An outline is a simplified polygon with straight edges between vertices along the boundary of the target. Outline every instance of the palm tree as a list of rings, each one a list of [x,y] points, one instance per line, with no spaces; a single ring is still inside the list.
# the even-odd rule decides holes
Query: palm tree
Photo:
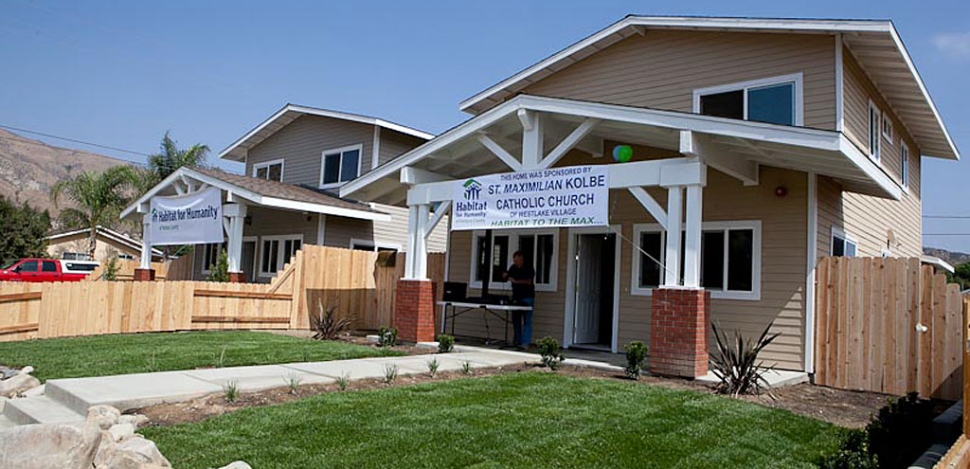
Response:
[[[131,166],[123,165],[110,168],[102,173],[83,172],[70,179],[60,181],[51,188],[50,195],[53,205],[57,208],[59,199],[63,194],[73,202],[73,207],[65,207],[58,216],[61,224],[67,228],[84,228],[89,230],[89,253],[93,260],[96,248],[98,226],[115,227],[121,223],[119,217],[120,213],[130,202],[138,180],[135,169]]]
[[[160,152],[150,156],[148,160],[148,173],[141,189],[146,190],[160,182],[181,167],[202,168],[207,167],[207,157],[210,149],[207,145],[199,144],[193,145],[187,149],[180,149],[176,141],[171,138],[167,131],[160,144]]]

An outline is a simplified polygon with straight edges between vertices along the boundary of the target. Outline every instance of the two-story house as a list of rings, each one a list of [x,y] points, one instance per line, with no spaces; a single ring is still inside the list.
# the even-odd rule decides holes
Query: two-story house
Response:
[[[538,171],[565,167],[607,165],[609,178],[609,226],[576,228],[451,230],[448,263],[449,281],[468,283],[469,296],[479,295],[484,282],[494,291],[509,288],[500,275],[516,250],[523,251],[535,269],[534,337],[553,336],[565,345],[617,352],[632,339],[648,341],[652,371],[692,376],[705,373],[710,321],[755,337],[768,324],[781,335],[762,356],[782,370],[813,371],[815,265],[820,256],[919,256],[921,252],[921,162],[923,158],[959,159],[959,153],[893,24],[888,21],[767,19],[629,16],[471,97],[460,105],[472,118],[339,189],[341,196],[408,207],[415,218],[412,241],[419,239],[433,207],[451,207],[456,183],[484,175]],[[470,314],[448,319],[461,335],[486,336],[486,315]],[[426,268],[416,254],[401,288],[425,289]],[[427,305],[399,305],[395,315],[427,315]],[[428,341],[428,330],[418,329],[401,334]]]
[[[239,265],[230,258],[230,272],[249,282],[268,282],[305,243],[354,249],[406,251],[408,211],[392,204],[366,203],[337,197],[336,192],[341,186],[431,139],[432,134],[374,117],[288,104],[219,153],[220,159],[242,163],[246,166],[242,175],[211,169],[182,168],[147,192],[121,215],[136,216],[152,197],[184,194],[205,187],[221,188],[224,202],[244,205]],[[227,243],[196,245],[193,254],[193,278],[205,279]],[[430,235],[428,241],[433,251],[445,251],[445,231],[443,227]]]

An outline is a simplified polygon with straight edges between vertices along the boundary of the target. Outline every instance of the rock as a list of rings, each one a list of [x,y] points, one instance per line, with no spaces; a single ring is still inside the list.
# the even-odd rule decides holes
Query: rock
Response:
[[[0,366],[0,380],[4,380],[14,376],[20,373],[20,371],[15,369],[4,366]]]
[[[0,395],[0,413],[2,413],[6,402],[9,399]]]
[[[113,435],[106,430],[101,430],[102,437],[94,459],[94,468],[102,468],[107,467],[107,459],[113,455],[117,446]]]
[[[96,405],[88,408],[87,421],[88,422],[98,426],[101,430],[107,430],[112,426],[118,424],[121,414],[119,410],[111,406],[105,405]]]
[[[23,397],[33,397],[43,395],[45,392],[46,384],[40,384],[42,385],[26,390],[21,393]]]
[[[21,373],[5,380],[0,381],[0,396],[7,397],[14,397],[27,390],[40,386],[40,381],[36,378],[27,374]]]
[[[218,469],[252,469],[252,467],[247,463],[243,461],[235,461]]]
[[[0,431],[0,468],[34,469],[59,468],[68,469],[91,469],[102,436],[98,428],[90,425],[79,426],[60,424],[35,424],[33,425],[24,425]]]
[[[140,414],[131,414],[129,415],[122,415],[119,419],[119,424],[124,423],[129,423],[133,425],[136,430],[149,422],[149,418],[147,416]]]
[[[108,429],[108,433],[112,436],[114,441],[120,441],[129,436],[134,435],[135,431],[135,427],[130,423],[121,423],[114,425]]]
[[[35,368],[31,366],[27,366],[22,369],[21,369],[19,373],[22,374],[31,374],[34,370],[35,372]]]
[[[105,467],[115,469],[142,468],[144,464],[152,464],[170,469],[171,465],[158,449],[155,443],[140,436],[139,434],[133,437],[125,439],[114,447],[110,455],[106,458]]]

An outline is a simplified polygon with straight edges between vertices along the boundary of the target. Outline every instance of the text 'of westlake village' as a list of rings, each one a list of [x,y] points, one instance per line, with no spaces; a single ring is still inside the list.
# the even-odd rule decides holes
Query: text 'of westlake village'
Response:
[[[609,167],[604,165],[557,168],[527,172],[496,174],[467,179],[455,183],[452,230],[462,230],[514,228],[535,228],[601,226],[608,225]]]

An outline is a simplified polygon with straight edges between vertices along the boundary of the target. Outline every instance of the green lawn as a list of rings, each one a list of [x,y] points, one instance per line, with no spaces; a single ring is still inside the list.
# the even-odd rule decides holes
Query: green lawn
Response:
[[[96,336],[0,343],[0,364],[11,366],[33,365],[36,370],[33,374],[43,381],[49,379],[191,369],[200,367],[257,365],[309,361],[321,361],[356,358],[399,353],[341,342],[315,341],[262,332],[240,331],[201,331],[195,332],[102,335]]]
[[[541,372],[527,372],[484,378],[474,378],[379,390],[324,394],[279,406],[246,409],[197,423],[144,429],[143,434],[154,440],[175,468],[215,468],[241,458],[259,469],[299,467],[398,467],[402,468],[449,467],[501,468],[511,467],[640,468],[812,468],[822,453],[837,446],[838,430],[830,424],[737,400],[689,391],[677,391],[630,382],[583,379]]]

